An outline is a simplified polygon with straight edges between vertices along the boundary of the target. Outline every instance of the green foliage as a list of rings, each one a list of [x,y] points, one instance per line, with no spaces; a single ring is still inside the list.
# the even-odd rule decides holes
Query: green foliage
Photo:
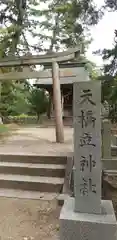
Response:
[[[12,110],[11,110],[14,100],[15,97],[13,89],[14,89],[14,85],[11,82],[7,81],[2,81],[1,84],[1,92],[0,107],[0,111],[2,116],[6,116],[10,114]]]
[[[48,5],[42,12],[41,10],[41,14],[44,18],[40,25],[43,33],[39,35],[40,39],[42,39],[42,43],[46,38],[50,44],[48,48],[44,49],[45,50],[53,51],[56,50],[56,51],[61,48],[61,44],[64,47],[69,47],[78,45],[83,44],[83,46],[87,44],[87,42],[85,38],[84,30],[85,30],[85,32],[88,27],[89,26],[97,23],[100,16],[100,14],[93,2],[94,1],[86,0],[79,1],[75,0],[58,0],[60,1],[54,0],[50,0],[52,1],[46,1]]]
[[[30,106],[28,99],[28,98],[30,94],[30,89],[29,87],[29,91],[26,85],[26,81],[23,82],[25,83],[19,83],[15,84],[15,95],[14,104],[12,106],[12,115],[18,115],[23,113],[25,114],[29,112]]]
[[[105,49],[101,52],[104,62],[105,60],[108,61],[108,63],[104,65],[104,74],[111,76],[114,78],[117,76],[117,30],[115,30],[115,35],[113,47],[112,49]]]
[[[23,84],[19,82],[18,83],[14,81],[2,81],[1,84],[1,92],[0,107],[0,111],[2,116],[5,117],[9,115],[18,115],[22,113],[26,113],[28,112],[30,107],[29,104],[28,98],[30,93],[28,88],[26,84],[29,84],[25,82]]]
[[[38,0],[33,1],[29,0],[14,0],[6,1],[0,0],[0,5],[1,9],[0,14],[0,50],[1,54],[3,57],[9,54],[13,54],[11,55],[18,54],[25,54],[30,52],[30,50],[33,50],[36,44],[30,45],[27,39],[27,35],[32,35],[33,28],[38,24],[38,21],[34,18],[36,13],[32,11],[32,7],[35,7],[39,5]]]
[[[48,0],[42,1],[34,0],[14,0],[6,1],[0,0],[1,11],[0,14],[0,55],[3,57],[10,54],[15,55],[13,54],[19,55],[28,54],[32,52],[32,50],[39,51],[52,51],[57,50],[61,48],[61,46],[65,47],[69,47],[78,45],[83,44],[83,46],[90,42],[90,38],[88,41],[85,38],[85,32],[91,24],[92,25],[97,24],[98,20],[101,16],[101,14],[92,0]],[[35,41],[30,44],[28,36],[35,37]],[[42,7],[42,3],[45,3],[43,8]],[[47,41],[49,46],[47,48]]]
[[[47,110],[48,104],[48,100],[47,93],[43,90],[36,88],[32,88],[30,97],[29,98],[31,108],[31,112],[35,113],[37,115],[38,121],[40,116],[40,115],[46,112]]]
[[[87,66],[85,66],[89,74],[90,79],[93,80],[98,80],[99,74],[100,76],[100,71],[97,69],[96,64],[92,62],[87,60],[88,59],[85,59],[86,65]]]
[[[0,57],[3,58],[6,56],[17,55],[22,55],[31,54],[35,51],[36,53],[44,51],[49,52],[53,51],[57,51],[64,48],[78,45],[83,44],[83,52],[85,52],[86,45],[91,41],[89,37],[87,42],[85,36],[85,32],[89,27],[91,25],[97,23],[100,16],[100,13],[96,7],[93,1],[89,0],[47,0],[43,1],[33,0],[10,0],[8,1],[0,0],[0,9],[1,7],[0,16]],[[23,85],[20,81],[3,81],[1,84],[1,88],[0,111],[2,116],[6,117],[10,115],[18,116],[22,114],[36,114],[38,117],[43,113],[47,111],[48,103],[48,98],[45,91],[35,88],[31,88],[30,84],[25,80]],[[42,2],[46,3],[45,4],[45,10],[41,6]],[[92,78],[95,78],[94,73],[91,69]],[[1,71],[8,71],[12,69],[1,69]],[[33,37],[35,41],[28,40]],[[17,67],[15,70],[18,71]]]
[[[102,53],[103,59],[108,61],[108,63],[104,64],[104,69],[103,67],[104,75],[102,81],[103,81],[102,86],[103,84],[103,95],[107,98],[109,103],[111,104],[115,104],[117,101],[117,44],[115,41],[115,44],[113,48],[111,49],[104,49]]]
[[[3,57],[10,54],[22,55],[31,53],[32,50],[39,51],[52,51],[57,50],[61,48],[61,46],[66,47],[78,45],[81,43],[84,45],[87,43],[84,31],[86,31],[90,25],[96,24],[101,16],[101,12],[97,8],[93,0],[47,0],[43,1],[33,0],[14,0],[6,1],[0,0],[1,11],[0,12],[0,55]],[[35,37],[35,41],[31,43],[29,41],[30,38],[27,36]],[[47,47],[47,40],[49,44],[49,47]],[[41,7],[43,2],[43,8]]]
[[[115,30],[114,43],[112,49],[105,49],[102,51],[98,51],[97,53],[102,56],[102,57],[104,61],[103,72],[103,76],[100,77],[100,78],[102,81],[102,101],[107,100],[110,105],[112,106],[116,104],[117,104],[117,30]],[[117,1],[113,0],[105,0],[104,11],[117,11]],[[113,114],[113,107],[112,109],[112,116]]]

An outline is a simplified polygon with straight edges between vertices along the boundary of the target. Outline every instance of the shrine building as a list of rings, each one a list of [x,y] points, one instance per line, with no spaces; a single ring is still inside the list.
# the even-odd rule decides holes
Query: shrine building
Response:
[[[73,82],[78,80],[84,81],[88,78],[89,78],[87,71],[85,69],[85,63],[81,63],[74,62],[70,63],[59,64],[59,73],[60,79],[61,95],[61,99],[63,114],[63,118],[72,118],[73,114]],[[50,118],[54,117],[54,112],[53,95],[52,76],[52,72],[51,67],[41,72],[40,73],[39,78],[36,80],[34,85],[41,89],[45,89],[49,94],[49,98],[50,100],[48,117]]]

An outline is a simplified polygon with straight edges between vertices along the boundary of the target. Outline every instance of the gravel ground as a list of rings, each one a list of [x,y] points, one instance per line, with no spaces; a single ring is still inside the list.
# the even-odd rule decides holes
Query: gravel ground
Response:
[[[56,240],[58,236],[59,232],[59,221],[60,207],[57,206],[57,204],[56,200],[50,201],[32,200],[28,200],[4,198],[0,198],[0,239],[3,240],[23,240]]]
[[[65,143],[62,144],[56,143],[55,132],[55,128],[47,128],[31,127],[27,127],[25,128],[21,128],[17,130],[14,134],[10,136],[6,139],[0,143],[0,152],[11,153],[32,153],[44,155],[52,154],[54,155],[58,153],[59,154],[69,153],[69,152],[73,151],[73,129],[69,127],[65,127],[64,129]]]
[[[58,240],[59,238],[59,223],[60,207],[58,207],[56,200],[51,201],[33,200],[28,200],[9,198],[0,198],[0,240]],[[110,199],[112,199],[114,205],[116,217],[117,217],[117,211],[116,213],[117,205],[117,192],[113,194],[112,195],[112,192],[108,194],[110,194]]]
[[[29,200],[9,198],[4,198],[0,197],[0,240],[57,240],[59,232],[59,223],[60,207],[58,207],[56,200],[51,201],[35,200]],[[69,152],[73,151],[73,129],[68,127],[64,128],[65,138],[65,144],[57,144],[55,141],[55,128],[40,128],[34,127],[32,128],[21,128],[15,132],[17,133],[9,137],[5,141],[0,143],[0,151],[7,153],[26,153],[45,154],[43,155],[50,154],[57,154]],[[114,190],[108,186],[107,191],[108,191],[107,198],[113,201],[116,216],[117,218],[117,189]]]
[[[58,207],[56,200],[49,201],[37,200],[29,200],[9,198],[2,198],[1,196],[0,201],[0,240],[45,240],[56,240],[58,235],[59,229],[59,221],[60,207]],[[65,128],[64,132],[65,132],[65,144],[57,144],[55,140],[55,128],[43,128],[31,127],[29,128],[21,128],[17,130],[14,134],[3,140],[0,144],[0,152],[7,153],[20,153],[28,154],[32,153],[45,155],[52,154],[58,154],[66,152],[70,152],[72,149],[72,128]]]

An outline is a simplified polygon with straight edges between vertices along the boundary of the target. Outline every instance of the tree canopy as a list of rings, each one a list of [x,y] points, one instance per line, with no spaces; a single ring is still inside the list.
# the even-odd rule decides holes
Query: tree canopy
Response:
[[[36,88],[38,87],[35,87],[31,89],[31,93],[29,99],[30,105],[31,103],[30,107],[31,105],[30,110],[31,112],[37,115],[37,119],[39,120],[41,114],[45,113],[46,111],[47,113],[48,103],[48,97],[46,92],[42,89],[43,90]]]
[[[4,57],[6,55],[8,55],[8,53],[13,54],[11,55],[18,54],[22,55],[28,52],[35,47],[35,44],[31,45],[29,43],[28,39],[28,35],[32,33],[32,28],[34,28],[38,23],[34,16],[36,16],[35,15],[32,10],[32,6],[34,7],[38,6],[38,1],[36,0],[9,0],[3,1],[5,0],[0,0],[0,5],[1,9],[0,14],[0,50],[1,54],[0,55]]]
[[[100,13],[94,4],[94,2],[90,0],[69,0],[48,0],[42,1],[34,0],[10,0],[8,1],[0,0],[1,11],[0,14],[0,48],[1,56],[7,55],[10,51],[10,54],[21,54],[21,55],[34,50],[39,52],[45,50],[58,50],[62,44],[67,47],[76,45],[86,42],[84,30],[88,29],[89,25],[96,24],[100,16]],[[35,42],[29,41],[29,38],[35,38]],[[49,46],[47,48],[47,40]],[[42,5],[43,1],[45,3],[46,4]]]
[[[33,54],[38,54],[42,52],[48,52],[56,51],[70,47],[82,44],[82,52],[85,53],[85,50],[90,42],[91,41],[89,27],[96,24],[100,18],[102,13],[96,6],[92,0],[39,0],[0,0],[0,58],[4,58],[5,56]],[[1,96],[0,111],[3,116],[8,116],[9,114],[16,115],[30,112],[34,113],[38,115],[45,111],[46,111],[46,104],[48,104],[48,100],[45,91],[32,87],[29,82],[25,80],[23,85],[20,81],[5,81],[1,83]],[[95,67],[91,63],[87,66],[92,75],[92,79],[96,77]],[[8,69],[1,69],[2,72],[11,70],[7,68]],[[17,67],[15,70],[18,71]]]
[[[82,43],[85,46],[88,41],[87,41],[85,37],[86,31],[90,25],[97,24],[98,20],[100,16],[100,13],[94,4],[94,2],[89,0],[78,0],[80,1],[74,0],[53,0],[49,1],[47,0],[45,1],[46,5],[46,7],[42,12],[41,10],[41,14],[44,18],[39,27],[41,26],[42,33],[43,33],[44,30],[44,34],[41,34],[40,33],[40,38],[43,42],[46,38],[49,42],[48,50],[52,51],[55,50],[57,51],[61,46],[66,47],[75,46]],[[44,50],[46,50],[45,47]]]
[[[104,62],[103,69],[103,74],[100,78],[102,81],[102,101],[107,100],[110,104],[114,104],[117,103],[117,32],[116,28],[114,32],[113,47],[110,49],[103,49],[103,51],[99,51],[100,56],[101,55]],[[117,11],[117,1],[113,0],[105,0],[105,5],[103,6],[104,12],[107,11]]]

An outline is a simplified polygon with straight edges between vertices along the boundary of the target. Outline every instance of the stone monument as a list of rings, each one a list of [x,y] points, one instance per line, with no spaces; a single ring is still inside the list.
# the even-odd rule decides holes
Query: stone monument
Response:
[[[79,82],[74,83],[74,163],[75,167],[74,176],[74,182],[75,198],[68,197],[65,202],[60,215],[60,240],[99,240],[97,239],[106,240],[115,240],[117,236],[117,225],[112,204],[112,201],[101,201],[101,115],[101,83],[97,81],[93,82],[89,81],[89,82]]]

